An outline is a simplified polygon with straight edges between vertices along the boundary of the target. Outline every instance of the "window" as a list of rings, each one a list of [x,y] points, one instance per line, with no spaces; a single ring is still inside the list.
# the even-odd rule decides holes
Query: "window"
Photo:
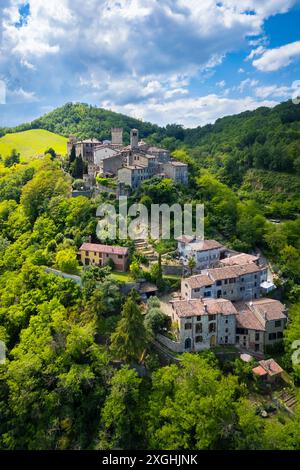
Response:
[[[276,338],[276,333],[270,333],[269,336],[269,340],[275,340]]]
[[[224,279],[226,280],[224,281],[225,285],[228,284],[228,279]]]
[[[210,325],[209,323],[209,333],[217,332],[216,331],[216,325],[215,323],[211,323]]]
[[[192,323],[186,323],[185,326],[185,330],[191,330],[192,328]]]
[[[240,337],[238,336],[236,336],[236,343],[240,343],[239,342]]]
[[[118,255],[118,259],[122,259],[124,257],[122,255]]]
[[[256,332],[255,335],[255,341],[259,341],[260,337],[260,336],[259,332]]]
[[[225,323],[228,324],[228,319],[227,320],[226,318]]]
[[[227,292],[225,290],[223,293],[223,296],[226,296],[227,294]]]
[[[196,333],[202,333],[202,323],[198,323],[197,325],[196,323]]]
[[[282,339],[283,337],[283,333],[281,332],[277,332],[277,339]]]
[[[89,251],[86,251],[85,253],[88,258],[89,255]]]
[[[219,290],[217,292],[217,298],[221,298],[222,294],[222,292],[223,291]]]
[[[216,319],[216,315],[212,314],[211,316],[210,314],[208,320],[211,321],[215,321]]]
[[[204,293],[204,297],[211,297],[211,292],[209,291],[205,292]]]
[[[225,344],[228,344],[228,336],[225,336]]]
[[[225,333],[228,333],[228,328],[226,328],[225,331]]]
[[[196,336],[195,341],[196,343],[200,343],[204,341],[203,340],[202,336]]]
[[[276,329],[277,327],[281,327],[281,320],[277,320],[276,319],[275,324]]]
[[[243,335],[248,334],[248,330],[247,330],[243,328],[237,328],[236,330],[237,334],[239,334]]]
[[[201,320],[201,316],[197,316],[197,321],[200,322]]]
[[[200,288],[195,288],[194,291],[195,293],[200,292]]]
[[[221,286],[222,285],[222,281],[220,280],[219,279],[216,283],[217,286]]]

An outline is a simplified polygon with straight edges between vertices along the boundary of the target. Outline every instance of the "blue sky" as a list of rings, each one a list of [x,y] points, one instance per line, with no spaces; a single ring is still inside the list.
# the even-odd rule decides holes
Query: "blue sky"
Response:
[[[0,0],[0,126],[12,126],[34,119],[69,101],[85,102],[163,125],[176,122],[188,127],[214,122],[217,118],[263,105],[273,106],[296,95],[300,87],[300,0],[108,0]]]

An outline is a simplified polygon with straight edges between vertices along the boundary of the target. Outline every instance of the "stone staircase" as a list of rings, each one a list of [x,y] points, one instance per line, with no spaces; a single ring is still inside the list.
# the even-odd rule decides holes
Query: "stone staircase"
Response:
[[[282,403],[284,407],[288,409],[292,414],[297,404],[297,400],[295,392],[288,390],[282,390],[278,396],[279,399]]]
[[[153,248],[146,240],[140,239],[134,241],[135,249],[137,253],[140,253],[144,255],[148,260],[150,264],[152,264],[158,262],[158,255]]]

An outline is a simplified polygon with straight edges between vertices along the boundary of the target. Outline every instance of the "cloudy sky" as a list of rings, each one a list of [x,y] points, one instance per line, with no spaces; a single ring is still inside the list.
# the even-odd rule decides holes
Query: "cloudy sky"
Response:
[[[14,125],[31,120],[69,101],[82,101],[160,124],[177,123],[190,127],[213,122],[220,117],[263,105],[272,106],[295,95],[300,88],[300,0],[107,0],[0,0],[0,126]]]

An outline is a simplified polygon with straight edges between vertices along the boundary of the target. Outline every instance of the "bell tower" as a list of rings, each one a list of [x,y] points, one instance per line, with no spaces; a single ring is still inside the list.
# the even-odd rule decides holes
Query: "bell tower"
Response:
[[[113,145],[119,145],[123,146],[123,128],[112,128],[111,131],[111,141]]]
[[[131,149],[135,149],[138,148],[139,136],[139,131],[136,129],[132,129],[130,133],[130,143]]]

